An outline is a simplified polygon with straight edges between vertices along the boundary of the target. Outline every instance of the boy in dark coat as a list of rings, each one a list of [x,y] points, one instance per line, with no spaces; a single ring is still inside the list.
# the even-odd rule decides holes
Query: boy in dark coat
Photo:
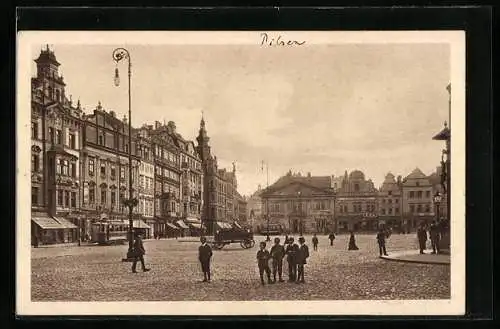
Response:
[[[379,248],[379,252],[380,256],[384,255],[387,256],[386,247],[386,232],[382,229],[380,229],[376,237],[378,244]]]
[[[425,226],[422,222],[420,225],[420,226],[417,231],[417,236],[419,243],[420,254],[424,254],[424,250],[426,249],[427,233]]]
[[[284,246],[280,245],[280,240],[279,238],[275,238],[275,243],[271,249],[270,252],[272,259],[273,263],[272,267],[273,277],[273,281],[276,282],[276,274],[278,274],[279,278],[279,282],[285,282],[282,278],[282,271],[283,259],[285,255],[285,250]]]
[[[333,232],[332,232],[329,234],[330,246],[333,246],[333,242],[335,238],[335,236]]]
[[[141,234],[137,234],[134,243],[134,258],[132,266],[132,271],[133,273],[137,273],[136,268],[137,262],[140,260],[143,272],[151,271],[150,270],[150,269],[145,267],[144,256],[146,252],[143,243]]]
[[[261,241],[260,245],[260,249],[257,253],[257,257],[259,272],[261,283],[263,285],[265,284],[263,276],[265,272],[267,277],[269,284],[273,283],[270,276],[270,270],[268,262],[271,257],[271,255],[268,250],[264,249],[266,248],[266,243]]]
[[[210,263],[212,255],[212,250],[210,246],[206,243],[206,238],[202,236],[200,239],[201,245],[199,248],[199,257],[198,257],[200,262],[204,277],[203,282],[210,282],[211,278]]]
[[[433,252],[432,250],[432,254],[440,253],[439,245],[440,237],[440,231],[436,221],[435,221],[431,224],[430,229],[430,236]]]
[[[317,250],[319,241],[317,236],[314,232],[312,239],[313,248],[316,252]]]
[[[285,252],[287,256],[289,278],[288,282],[293,282],[296,280],[297,272],[297,264],[296,259],[299,248],[297,244],[294,241],[293,237],[289,237],[289,243],[286,248]]]
[[[297,254],[298,274],[297,280],[296,283],[305,283],[304,276],[304,265],[308,263],[306,261],[309,256],[309,252],[308,247],[305,243],[305,239],[301,236],[299,239],[300,246]]]

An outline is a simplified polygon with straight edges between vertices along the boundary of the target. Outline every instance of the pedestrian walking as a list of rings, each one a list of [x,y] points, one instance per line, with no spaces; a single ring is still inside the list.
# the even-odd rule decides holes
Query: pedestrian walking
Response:
[[[203,235],[200,239],[201,244],[199,247],[198,254],[198,258],[200,262],[202,271],[204,276],[204,278],[202,282],[211,282],[211,275],[210,266],[212,254],[212,250],[211,248],[207,243],[206,239]]]
[[[316,233],[314,233],[312,238],[313,250],[317,252],[318,246],[319,241],[317,236]]]
[[[264,273],[266,274],[269,285],[270,284],[274,283],[271,279],[270,273],[269,262],[271,255],[267,249],[266,251],[266,242],[261,242],[260,245],[260,249],[257,253],[257,257],[259,272],[261,283],[263,285],[265,284],[264,279]]]
[[[136,268],[138,260],[139,262],[140,260],[141,264],[143,272],[146,272],[151,270],[145,266],[144,256],[146,253],[143,243],[142,236],[141,234],[137,234],[135,238],[135,239],[132,252],[133,254],[133,258],[132,271],[133,273],[137,273]]]
[[[297,267],[298,275],[296,283],[305,283],[304,274],[305,264],[307,264],[307,259],[309,256],[309,251],[308,247],[305,243],[305,239],[301,236],[298,241],[299,241],[300,246],[297,255]]]
[[[279,238],[275,238],[275,243],[271,249],[270,252],[272,259],[272,263],[273,281],[276,282],[276,276],[278,273],[279,281],[280,282],[284,282],[283,278],[282,280],[282,275],[283,259],[285,255],[285,250],[284,246],[280,245],[280,240]]]
[[[294,244],[294,239],[295,238],[291,237],[289,239],[289,243],[286,248],[285,252],[287,256],[288,268],[289,280],[287,281],[292,282],[296,281],[297,275],[297,260],[296,260],[299,247],[295,242]]]
[[[359,249],[356,244],[354,233],[353,231],[350,231],[350,235],[348,249],[350,251],[354,250],[359,250]]]
[[[379,253],[381,257],[383,255],[387,256],[386,247],[386,232],[382,229],[380,229],[376,237],[379,248]]]
[[[417,231],[417,236],[419,244],[420,254],[424,254],[426,252],[424,252],[426,248],[426,243],[428,238],[426,229],[424,223],[421,223],[420,226]]]
[[[333,242],[335,239],[335,234],[332,232],[329,234],[330,246],[333,246]]]
[[[432,248],[433,249],[432,254],[439,254],[440,252],[439,244],[440,240],[440,235],[439,228],[436,221],[435,221],[431,224],[430,229],[430,237]]]

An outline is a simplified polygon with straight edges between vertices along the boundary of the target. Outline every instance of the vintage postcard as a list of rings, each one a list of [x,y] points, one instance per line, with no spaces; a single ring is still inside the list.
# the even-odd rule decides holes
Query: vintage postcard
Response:
[[[291,31],[193,32],[22,31],[18,34],[17,71],[17,315],[459,315],[465,313],[465,35],[464,31],[336,32]]]

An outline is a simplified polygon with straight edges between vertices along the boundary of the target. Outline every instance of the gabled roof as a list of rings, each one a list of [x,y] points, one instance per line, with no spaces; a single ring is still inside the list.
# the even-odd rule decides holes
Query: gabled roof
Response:
[[[426,177],[426,175],[417,167],[405,178],[406,180],[415,179],[425,179]]]
[[[272,194],[281,190],[289,189],[291,191],[285,191],[287,194],[292,193],[291,190],[304,192],[304,197],[308,193],[318,192],[319,193],[332,192],[333,194],[333,189],[331,187],[331,176],[293,176],[287,175],[282,177],[272,185],[262,191],[264,192],[260,194],[268,195]]]

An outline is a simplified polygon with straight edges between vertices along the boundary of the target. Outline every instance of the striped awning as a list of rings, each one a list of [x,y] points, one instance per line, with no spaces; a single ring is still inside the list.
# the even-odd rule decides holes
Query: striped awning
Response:
[[[189,228],[185,223],[184,221],[180,220],[179,219],[176,223],[180,228],[185,229],[189,229]]]
[[[169,223],[167,222],[166,224],[169,228],[177,230],[179,229],[178,227],[171,223]]]
[[[58,222],[54,219],[50,217],[46,216],[42,216],[38,215],[37,217],[32,217],[32,221],[40,227],[40,228],[45,229],[64,229],[64,227]]]
[[[190,226],[196,228],[196,229],[200,229],[202,228],[200,223],[189,223]]]
[[[230,223],[224,222],[216,222],[217,226],[224,229],[228,229],[232,228],[232,225]]]
[[[54,217],[54,219],[58,222],[66,229],[74,229],[79,228],[71,222],[64,218],[60,217]]]
[[[151,227],[141,220],[134,220],[133,223],[133,228],[146,229],[150,229]]]

